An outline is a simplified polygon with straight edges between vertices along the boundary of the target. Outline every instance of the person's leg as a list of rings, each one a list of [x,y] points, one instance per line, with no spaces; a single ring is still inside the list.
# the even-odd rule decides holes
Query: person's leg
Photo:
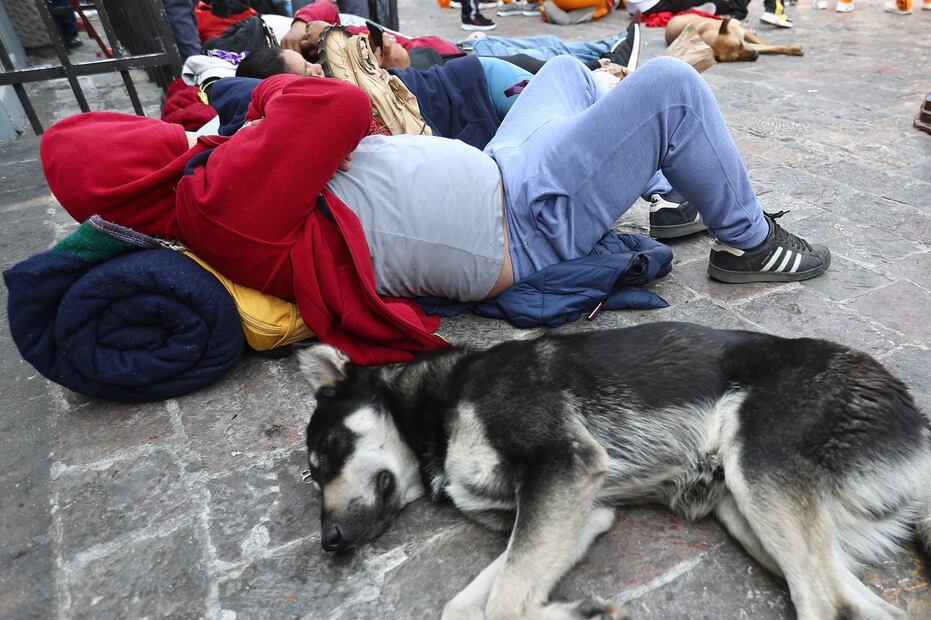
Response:
[[[63,39],[67,45],[78,38],[78,31],[76,17],[72,9],[71,11],[53,12],[54,18]],[[71,7],[71,0],[47,0],[52,7]]]
[[[596,61],[610,53],[611,49],[620,41],[624,39],[626,35],[626,31],[614,36],[599,40],[587,42],[572,42],[564,44],[567,49],[569,54],[583,62],[595,60]]]
[[[196,19],[194,13],[193,0],[163,0],[164,8],[180,54],[183,62],[190,56],[200,54],[202,47],[198,32]]]
[[[522,53],[512,55],[496,57],[488,56],[482,56],[479,58],[497,58],[514,65],[534,75],[544,66],[545,61]]]
[[[662,171],[657,171],[647,184],[647,185],[641,195],[642,199],[649,201],[653,194],[667,194],[672,190],[672,186],[662,173]]]
[[[672,58],[661,58],[650,61],[601,98],[589,71],[572,59],[562,57],[551,60],[522,93],[485,151],[494,156],[501,168],[511,212],[508,225],[516,226],[517,241],[526,245],[525,257],[513,251],[518,278],[549,264],[586,255],[622,214],[627,211],[659,168],[698,210],[713,235],[737,248],[750,248],[765,241],[770,227],[756,198],[741,159],[708,86],[690,66]]]
[[[546,60],[560,54],[567,54],[568,50],[563,42],[558,37],[547,35],[533,37],[519,38],[489,36],[471,42],[474,54],[481,56],[505,56],[522,53],[527,53],[527,49],[536,51],[531,55],[542,60]]]
[[[748,10],[749,0],[715,0],[715,3],[718,8],[717,13],[720,14],[728,14],[735,19],[743,21],[748,15]]]
[[[368,0],[338,0],[338,5],[340,12],[353,14],[362,17],[366,19],[370,19],[370,12]]]
[[[518,93],[507,94],[507,91],[520,82],[528,81],[534,76],[527,71],[498,58],[480,57],[479,61],[482,66],[491,99],[499,120],[504,118],[518,98]]]

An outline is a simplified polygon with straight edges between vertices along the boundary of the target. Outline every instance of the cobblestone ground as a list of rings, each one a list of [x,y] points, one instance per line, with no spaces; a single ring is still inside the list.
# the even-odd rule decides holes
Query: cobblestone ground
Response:
[[[318,501],[299,480],[303,467],[302,430],[315,404],[309,390],[297,378],[294,360],[247,360],[225,380],[201,392],[163,403],[134,406],[88,401],[47,382],[18,357],[5,327],[0,332],[0,484],[0,618],[122,618],[429,618],[503,548],[505,539],[464,522],[452,509],[419,501],[405,510],[395,527],[367,549],[339,561],[324,556],[318,543]],[[754,63],[714,66],[707,74],[767,210],[788,209],[791,228],[831,246],[835,259],[829,275],[803,284],[732,286],[711,283],[704,273],[710,238],[700,236],[674,245],[675,269],[654,288],[672,304],[661,311],[604,313],[595,321],[574,323],[565,330],[589,330],[666,319],[830,338],[872,352],[909,383],[919,402],[931,412],[931,137],[911,129],[911,119],[931,85],[931,12],[904,18],[885,14],[871,1],[849,16],[795,7],[796,30],[764,33],[774,42],[804,44],[805,58],[769,57]],[[688,524],[660,510],[622,511],[615,525],[558,587],[558,597],[600,596],[625,603],[637,618],[779,619],[795,617],[783,586],[754,563],[711,521]],[[0,261],[4,268],[51,245],[74,227],[46,190],[38,160],[36,139],[0,146]],[[912,551],[867,571],[867,583],[914,618],[931,618],[929,574]],[[456,13],[424,0],[401,0],[402,30],[460,38]],[[624,27],[623,14],[571,29],[547,26],[532,18],[500,18],[497,33],[515,35],[550,33],[577,40],[602,37]],[[455,342],[489,343],[531,335],[500,322],[466,316],[443,322],[442,333]],[[76,111],[63,84],[46,84],[37,90],[47,120]],[[94,108],[130,109],[117,79],[94,78]],[[646,209],[641,203],[619,225],[627,230],[645,232]],[[662,32],[646,31],[645,57],[662,54]],[[152,90],[145,101],[157,107],[158,93]]]

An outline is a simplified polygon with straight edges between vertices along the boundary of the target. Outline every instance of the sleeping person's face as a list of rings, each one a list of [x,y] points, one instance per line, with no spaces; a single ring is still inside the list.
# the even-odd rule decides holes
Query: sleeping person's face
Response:
[[[322,67],[318,64],[312,63],[308,61],[298,52],[288,49],[282,49],[281,54],[281,58],[284,63],[287,72],[306,77],[325,77]]]

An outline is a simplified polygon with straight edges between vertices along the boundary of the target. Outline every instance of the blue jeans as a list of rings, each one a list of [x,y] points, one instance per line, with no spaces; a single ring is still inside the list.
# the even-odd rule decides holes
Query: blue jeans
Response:
[[[64,40],[72,39],[78,36],[77,20],[74,11],[68,11],[59,13],[53,13],[53,17]],[[56,7],[71,7],[71,0],[48,0],[49,5]]]
[[[616,42],[626,37],[626,31],[618,35],[597,41],[589,42],[566,43],[554,36],[541,36],[526,38],[513,38],[489,36],[471,42],[474,54],[480,56],[506,56],[522,53],[543,60],[548,60],[560,55],[570,55],[583,62],[596,60],[609,51]]]
[[[507,96],[504,92],[522,81],[533,79],[533,75],[526,71],[506,61],[496,58],[479,57],[479,61],[482,66],[491,99],[499,120],[503,120],[506,115],[518,98],[518,94]]]
[[[193,55],[201,54],[202,47],[194,14],[194,0],[164,0],[164,9],[178,48],[182,61]]]
[[[628,210],[659,169],[697,210],[713,236],[742,250],[763,243],[769,231],[741,158],[708,86],[695,70],[679,60],[666,57],[651,60],[608,92],[600,91],[589,70],[573,58],[562,56],[549,61],[523,91],[485,151],[496,159],[504,181],[511,256],[517,281],[549,265],[587,255],[621,215]]]

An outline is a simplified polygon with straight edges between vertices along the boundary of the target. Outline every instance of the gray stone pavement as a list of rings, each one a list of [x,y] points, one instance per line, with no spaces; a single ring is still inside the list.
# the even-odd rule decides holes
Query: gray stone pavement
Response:
[[[0,618],[213,618],[436,618],[443,604],[503,548],[506,539],[465,522],[451,509],[419,501],[405,510],[395,527],[374,544],[351,557],[335,560],[322,555],[318,537],[318,499],[299,480],[304,461],[302,430],[314,406],[311,392],[298,378],[295,361],[247,359],[222,382],[189,396],[162,403],[132,406],[87,400],[48,383],[18,356],[4,324],[0,336],[0,558]],[[563,330],[590,330],[667,319],[834,339],[873,353],[909,383],[921,406],[931,412],[931,139],[911,128],[911,119],[931,85],[931,13],[902,17],[883,14],[879,2],[861,3],[851,16],[794,7],[796,30],[763,33],[773,41],[805,44],[804,58],[770,57],[754,63],[715,66],[705,74],[719,100],[766,209],[790,209],[790,228],[831,246],[836,260],[827,276],[802,284],[729,286],[709,282],[704,271],[710,239],[701,236],[674,244],[675,270],[653,287],[672,304],[660,311],[603,313],[594,322],[580,321]],[[688,524],[659,509],[622,510],[615,525],[560,585],[556,596],[577,597],[593,594],[627,604],[636,617],[669,619],[794,618],[784,587],[748,558],[713,521]],[[4,268],[48,247],[75,227],[44,185],[35,138],[0,146],[0,265]],[[867,571],[868,584],[915,618],[931,618],[930,572],[911,551]],[[623,28],[626,16],[615,14],[600,22],[569,28],[552,27],[530,18],[499,18],[499,35],[555,34],[575,40],[598,38]],[[401,0],[402,30],[460,38],[456,13],[424,0]],[[470,316],[444,321],[441,332],[454,342],[489,343],[533,335],[500,322]],[[40,88],[46,118],[59,118],[76,111],[62,83]],[[129,110],[117,79],[95,78],[94,107]],[[627,230],[646,231],[646,207],[639,203],[618,225]],[[662,32],[646,30],[644,55],[662,54]],[[157,107],[158,93],[151,89],[146,100]]]

